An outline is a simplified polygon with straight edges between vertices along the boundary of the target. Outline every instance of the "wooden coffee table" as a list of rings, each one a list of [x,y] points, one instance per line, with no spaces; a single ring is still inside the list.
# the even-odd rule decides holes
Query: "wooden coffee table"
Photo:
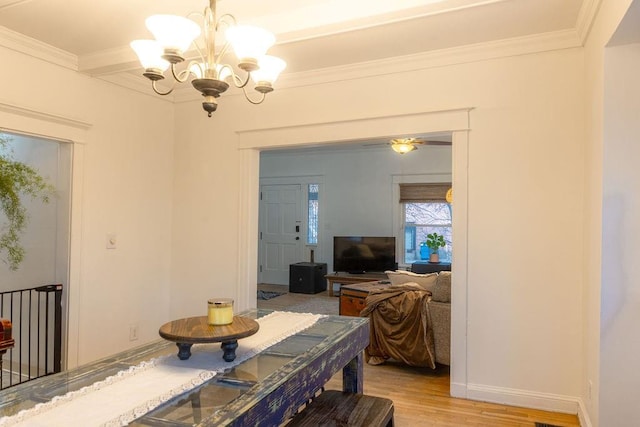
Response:
[[[231,362],[236,358],[235,351],[238,346],[237,340],[255,334],[259,329],[259,324],[254,320],[246,317],[238,316],[234,316],[232,324],[217,326],[208,325],[208,316],[198,316],[171,321],[161,326],[159,330],[159,335],[163,338],[170,341],[175,342],[179,349],[178,356],[182,361],[190,358],[192,345],[198,343],[211,343],[222,342],[221,347],[224,352],[223,357],[224,361]]]
[[[390,286],[390,282],[386,280],[382,281],[374,281],[345,285],[341,287],[339,306],[339,314],[342,316],[359,316],[361,311],[366,307],[365,301],[370,292],[386,288]]]
[[[334,296],[333,287],[334,283],[338,283],[342,289],[342,285],[349,285],[359,283],[381,280],[387,280],[388,276],[384,273],[365,273],[361,274],[339,273],[334,273],[324,276],[327,280],[328,284],[328,292],[329,296]]]

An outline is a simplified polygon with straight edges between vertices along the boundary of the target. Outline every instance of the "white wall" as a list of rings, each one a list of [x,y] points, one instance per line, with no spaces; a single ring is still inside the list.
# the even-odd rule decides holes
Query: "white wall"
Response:
[[[275,91],[261,107],[246,105],[240,97],[226,95],[214,116],[208,121],[195,102],[176,106],[176,120],[186,131],[177,143],[174,232],[183,238],[174,245],[172,292],[172,315],[185,314],[212,294],[231,295],[239,249],[234,241],[249,224],[239,224],[241,200],[236,195],[253,172],[241,169],[244,153],[233,148],[237,141],[236,131],[322,123],[473,106],[469,137],[468,264],[468,393],[475,398],[517,402],[530,405],[548,405],[576,411],[575,397],[580,393],[582,366],[582,310],[581,306],[584,154],[583,109],[584,101],[583,56],[581,48],[507,58],[366,78]]]
[[[637,330],[640,320],[640,267],[637,261],[640,256],[640,174],[636,163],[640,156],[640,115],[640,79],[636,71],[640,68],[640,43],[622,46],[607,48],[605,55],[604,131],[602,257],[600,383],[600,423],[604,426],[627,426],[640,424],[640,415],[637,410],[637,388],[640,383],[640,371],[634,368],[640,353],[640,341]]]
[[[329,271],[333,271],[333,236],[348,235],[393,236],[398,233],[394,228],[394,207],[399,201],[393,199],[393,176],[428,174],[433,175],[452,174],[451,146],[424,146],[404,156],[393,152],[389,146],[384,147],[356,148],[344,150],[265,151],[260,156],[260,178],[300,177],[312,175],[323,177],[320,198],[321,211],[319,217],[319,244],[315,256],[315,262],[327,262]]]
[[[171,240],[174,123],[173,105],[156,97],[139,94],[5,48],[0,48],[0,56],[9,67],[0,67],[0,79],[3,83],[0,104],[0,127],[16,131],[41,133],[45,136],[59,137],[66,123],[88,123],[83,140],[74,144],[74,184],[72,248],[72,282],[65,287],[69,302],[69,364],[83,363],[157,338],[157,326],[168,320]],[[106,234],[111,232],[118,234],[118,247],[114,250],[106,250]],[[129,342],[129,327],[132,323],[139,325],[139,341]]]
[[[618,410],[618,404],[605,403],[602,399],[601,379],[605,374],[601,369],[619,369],[618,365],[605,366],[601,364],[601,349],[605,351],[601,336],[601,284],[605,287],[602,267],[603,241],[603,185],[604,171],[603,166],[604,136],[604,93],[605,47],[618,27],[632,0],[620,0],[615,2],[601,2],[596,19],[590,31],[585,47],[585,74],[586,116],[585,125],[586,133],[585,144],[586,148],[585,201],[585,253],[584,260],[585,284],[583,294],[583,306],[584,316],[582,328],[585,336],[583,351],[585,364],[581,386],[580,397],[585,409],[586,417],[582,425],[609,426],[612,419],[602,418],[601,413],[611,413]],[[620,384],[619,392],[625,394],[635,394],[635,388]]]

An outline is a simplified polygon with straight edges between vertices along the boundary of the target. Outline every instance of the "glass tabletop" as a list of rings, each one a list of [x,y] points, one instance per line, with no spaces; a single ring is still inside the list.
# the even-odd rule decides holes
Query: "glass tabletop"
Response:
[[[358,388],[362,381],[362,351],[368,342],[368,318],[336,316],[325,316],[310,327],[285,339],[204,383],[168,401],[130,424],[134,426],[162,425],[168,426],[219,425],[245,424],[250,419],[260,416],[261,407],[271,407],[270,416],[276,425],[294,413],[297,408],[316,392],[337,372],[347,366],[350,375],[345,374],[345,380],[357,381],[344,387],[351,389]],[[0,392],[0,416],[10,416],[20,411],[104,379],[145,360],[164,355],[176,355],[175,343],[161,340],[155,342],[108,357],[81,367],[18,385]],[[269,314],[271,310],[249,310],[241,315],[256,319]],[[276,411],[272,406],[275,400],[279,403]]]

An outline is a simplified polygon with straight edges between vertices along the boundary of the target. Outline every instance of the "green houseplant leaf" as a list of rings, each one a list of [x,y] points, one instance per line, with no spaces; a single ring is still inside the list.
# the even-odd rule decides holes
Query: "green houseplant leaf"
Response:
[[[437,253],[438,249],[442,247],[446,246],[446,241],[444,240],[444,236],[437,233],[432,233],[427,235],[426,245],[431,249],[432,253]]]
[[[54,193],[54,188],[41,177],[36,170],[25,164],[15,160],[8,146],[10,140],[6,135],[0,134],[0,207],[6,218],[7,224],[0,224],[0,255],[4,253],[4,260],[11,270],[16,270],[24,258],[25,251],[20,242],[20,237],[26,226],[28,219],[27,211],[21,200],[21,196],[28,196],[34,199],[38,199],[47,204],[49,199]]]

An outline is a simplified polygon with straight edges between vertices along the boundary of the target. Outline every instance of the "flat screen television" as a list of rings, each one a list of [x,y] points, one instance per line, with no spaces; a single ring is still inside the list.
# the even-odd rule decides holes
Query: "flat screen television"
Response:
[[[337,272],[345,272],[354,274],[358,273],[373,272],[382,272],[386,270],[395,270],[397,266],[395,258],[395,237],[375,237],[353,236],[334,236],[333,268]]]

